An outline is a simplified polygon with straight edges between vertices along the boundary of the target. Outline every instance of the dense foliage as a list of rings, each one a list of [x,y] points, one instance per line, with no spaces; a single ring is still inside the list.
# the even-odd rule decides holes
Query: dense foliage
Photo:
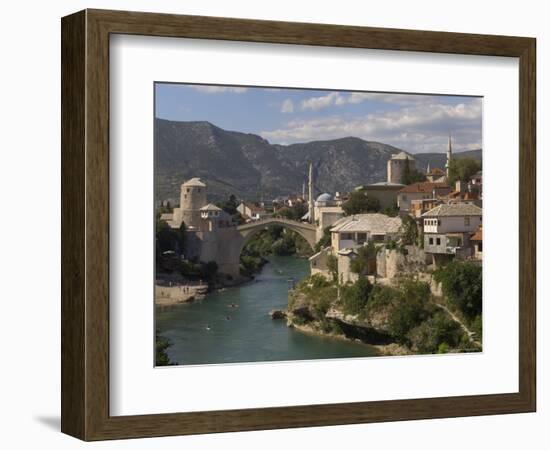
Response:
[[[356,258],[351,261],[350,268],[352,272],[357,274],[362,275],[368,274],[369,270],[369,266],[376,258],[377,250],[372,240],[366,245],[362,246],[357,249],[357,254]]]
[[[434,279],[442,284],[442,289],[444,294],[450,302],[451,306],[458,310],[466,319],[470,323],[474,322],[478,316],[482,313],[482,267],[472,262],[466,262],[454,261],[440,268],[434,272]]]
[[[418,227],[415,221],[411,216],[407,214],[403,217],[400,232],[401,232],[402,242],[405,245],[419,245],[419,232]]]
[[[312,252],[307,242],[300,235],[278,225],[269,225],[266,230],[258,233],[251,238],[242,251],[240,260],[241,266],[241,272],[247,276],[259,271],[266,262],[266,257],[270,255],[285,256],[292,255],[309,256]]]
[[[167,353],[167,349],[172,345],[168,339],[164,337],[159,334],[158,330],[156,330],[155,335],[155,366],[161,366],[174,365],[178,363],[170,361]]]
[[[451,186],[454,186],[455,182],[459,180],[465,182],[469,181],[471,177],[481,170],[481,162],[472,158],[456,158],[451,160],[449,168],[449,174],[448,181]]]
[[[318,241],[315,246],[315,252],[318,252],[324,248],[329,246],[331,243],[331,231],[330,233],[331,226],[329,226],[324,228],[322,237]]]
[[[426,181],[426,176],[422,173],[417,170],[410,167],[409,159],[407,158],[405,161],[405,163],[401,179],[401,183],[405,185],[409,185],[413,183]]]
[[[363,190],[358,190],[351,193],[349,198],[344,204],[343,202],[342,208],[347,216],[357,214],[371,212],[380,212],[380,203],[378,199],[374,198],[369,198]]]
[[[365,276],[359,276],[356,282],[343,284],[328,280],[319,273],[301,281],[296,288],[297,293],[290,293],[289,308],[295,307],[296,295],[302,295],[300,305],[304,305],[304,297],[309,305],[312,316],[301,314],[297,319],[301,324],[314,321],[320,329],[334,333],[338,327],[338,321],[327,320],[325,315],[331,306],[339,307],[344,314],[354,316],[359,320],[370,324],[374,317],[380,328],[396,342],[418,353],[443,353],[449,351],[459,351],[464,348],[471,348],[469,340],[458,323],[432,301],[430,288],[428,284],[409,276],[400,277],[394,285],[371,284]]]
[[[291,207],[284,207],[277,210],[274,214],[275,217],[279,217],[284,218],[291,220],[300,221],[303,216],[307,213],[308,209],[307,205],[304,203],[297,203]]]
[[[372,285],[365,276],[359,276],[358,280],[354,283],[350,285],[345,285],[340,288],[340,294],[344,312],[347,314],[358,315],[362,313],[367,304],[372,287]]]
[[[217,206],[223,210],[232,217],[233,222],[237,224],[243,223],[244,221],[241,215],[237,210],[239,203],[235,195],[231,194],[227,200],[216,202],[216,206]]]

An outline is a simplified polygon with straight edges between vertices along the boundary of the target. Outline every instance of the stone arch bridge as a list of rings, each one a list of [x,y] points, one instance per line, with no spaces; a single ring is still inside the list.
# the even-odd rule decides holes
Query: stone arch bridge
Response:
[[[243,248],[251,238],[253,236],[259,232],[264,230],[271,225],[278,225],[295,232],[304,238],[313,249],[316,243],[316,229],[314,225],[304,222],[300,222],[288,219],[280,218],[268,218],[266,219],[260,220],[237,226],[237,230],[243,238],[242,246]]]
[[[304,238],[313,250],[316,243],[316,227],[312,224],[281,218],[266,218],[266,219],[255,221],[241,225],[231,229],[219,242],[217,263],[220,271],[235,278],[239,278],[239,272],[240,256],[243,249],[247,242],[256,234],[266,229],[271,225],[278,225],[295,232]]]

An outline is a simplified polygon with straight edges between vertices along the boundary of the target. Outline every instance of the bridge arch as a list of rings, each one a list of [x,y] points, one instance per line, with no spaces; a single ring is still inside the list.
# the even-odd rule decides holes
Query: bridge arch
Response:
[[[292,231],[304,238],[313,251],[316,243],[316,227],[308,223],[301,222],[280,218],[269,218],[267,219],[251,222],[237,227],[237,230],[242,238],[239,252],[239,256],[245,246],[251,239],[255,235],[260,232],[267,229],[271,225],[278,225],[284,228]]]

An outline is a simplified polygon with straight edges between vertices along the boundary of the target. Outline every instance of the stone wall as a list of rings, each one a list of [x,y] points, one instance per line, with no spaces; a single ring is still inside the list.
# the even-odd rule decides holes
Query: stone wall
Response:
[[[424,271],[426,267],[426,255],[423,249],[412,245],[410,246],[404,246],[408,253],[405,255],[396,249],[392,250],[382,247],[377,254],[377,276],[384,278],[393,278],[399,273],[412,273]]]

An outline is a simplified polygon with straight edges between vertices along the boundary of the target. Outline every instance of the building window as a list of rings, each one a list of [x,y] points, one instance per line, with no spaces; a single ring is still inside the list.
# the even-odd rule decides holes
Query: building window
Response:
[[[357,242],[358,244],[362,244],[366,242],[367,235],[365,234],[367,233],[357,233]]]
[[[433,239],[431,236],[429,239],[429,245],[433,245]]]
[[[441,226],[441,221],[439,218],[437,221],[437,225],[440,226]]]
[[[407,200],[407,196],[406,195],[402,195],[402,200],[405,201]]]
[[[437,246],[441,245],[441,240],[440,238],[436,238],[436,245],[439,245]]]
[[[464,224],[465,226],[469,226],[470,224],[470,219],[469,217],[465,217],[464,220]]]
[[[186,192],[189,193],[190,191],[189,187],[188,189],[187,187]]]
[[[353,235],[350,233],[342,233],[341,238],[343,240],[351,240],[353,239]]]

